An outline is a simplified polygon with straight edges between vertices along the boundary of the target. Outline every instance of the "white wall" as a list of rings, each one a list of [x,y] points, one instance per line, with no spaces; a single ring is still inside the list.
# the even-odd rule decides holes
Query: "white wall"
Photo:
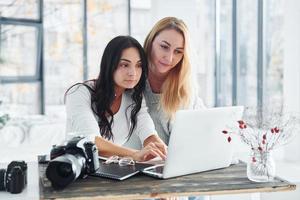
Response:
[[[300,25],[300,1],[296,0],[286,0],[285,3],[284,13],[285,17],[284,26],[284,101],[286,105],[287,110],[292,112],[296,112],[300,113]],[[285,149],[285,159],[292,161],[300,160],[300,132],[297,136],[293,141],[293,142],[287,145]]]

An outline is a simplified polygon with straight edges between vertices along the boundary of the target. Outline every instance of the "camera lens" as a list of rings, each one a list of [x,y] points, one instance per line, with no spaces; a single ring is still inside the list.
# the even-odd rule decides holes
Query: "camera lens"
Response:
[[[62,156],[60,156],[50,161],[48,166],[46,170],[46,174],[47,178],[51,181],[53,188],[58,189],[62,189],[74,181],[82,174],[82,170],[84,169],[85,162],[85,158],[81,156],[78,154],[74,155],[70,154],[66,154]]]
[[[58,163],[57,168],[57,174],[62,177],[66,178],[67,177],[72,176],[73,171],[72,170],[72,165],[68,163]]]
[[[6,170],[4,169],[0,169],[0,191],[6,190],[5,189],[6,187],[5,186],[6,182],[5,184],[5,178]]]

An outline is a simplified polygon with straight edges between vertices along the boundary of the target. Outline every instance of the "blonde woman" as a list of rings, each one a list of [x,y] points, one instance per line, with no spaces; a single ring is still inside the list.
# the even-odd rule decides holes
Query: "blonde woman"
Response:
[[[199,109],[204,108],[204,106],[201,99],[197,97],[195,88],[192,87],[191,67],[189,57],[189,38],[187,26],[182,20],[174,17],[166,17],[157,22],[147,36],[144,43],[144,47],[148,60],[149,67],[148,72],[148,80],[146,83],[145,98],[148,110],[154,122],[157,131],[162,140],[167,144],[168,144],[170,134],[172,126],[172,119],[176,111],[182,109]]]
[[[158,134],[163,141],[168,145],[172,124],[173,118],[177,110],[184,109],[199,109],[204,108],[204,106],[201,99],[197,97],[196,88],[192,86],[191,68],[189,60],[189,39],[187,27],[183,21],[174,17],[166,17],[157,22],[147,36],[144,43],[144,48],[147,56],[149,68],[148,71],[148,78],[146,82],[146,88],[144,93],[148,111],[154,122]],[[129,146],[133,146],[137,149],[142,144],[137,144],[139,141],[133,137],[127,144]]]

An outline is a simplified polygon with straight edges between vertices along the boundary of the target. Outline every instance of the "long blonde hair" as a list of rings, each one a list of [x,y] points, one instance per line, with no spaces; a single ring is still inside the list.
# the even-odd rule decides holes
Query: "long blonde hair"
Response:
[[[158,34],[164,30],[172,29],[176,31],[182,35],[184,39],[184,48],[183,57],[181,61],[170,71],[167,77],[162,86],[160,102],[160,105],[166,114],[167,117],[172,118],[177,110],[182,107],[187,107],[190,101],[191,89],[190,78],[191,68],[189,60],[189,43],[188,30],[186,24],[181,20],[177,18],[173,17],[165,17],[157,22],[147,36],[144,43],[144,48],[147,55],[149,62],[151,59],[152,45],[155,38]]]

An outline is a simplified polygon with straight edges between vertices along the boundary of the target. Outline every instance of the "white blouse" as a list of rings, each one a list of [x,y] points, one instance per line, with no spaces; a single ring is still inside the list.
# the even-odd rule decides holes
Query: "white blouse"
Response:
[[[91,108],[91,96],[89,91],[87,87],[83,85],[77,85],[70,89],[67,94],[66,99],[67,125],[66,126],[67,134],[70,138],[70,136],[81,135],[87,137],[93,141],[96,135],[101,137],[97,121],[98,121],[98,117],[94,114]],[[129,106],[134,102],[131,98],[130,91],[125,91],[122,96],[121,104],[119,109],[117,113],[115,113],[113,117],[114,119],[112,126],[113,139],[112,142],[119,145],[124,145],[127,140],[127,138],[130,128],[131,121],[130,120],[130,114],[133,106]],[[143,144],[144,140],[153,134],[157,134],[153,121],[148,113],[144,98],[143,97],[142,105],[140,110],[137,115],[137,123],[132,135],[139,138],[141,143]]]

